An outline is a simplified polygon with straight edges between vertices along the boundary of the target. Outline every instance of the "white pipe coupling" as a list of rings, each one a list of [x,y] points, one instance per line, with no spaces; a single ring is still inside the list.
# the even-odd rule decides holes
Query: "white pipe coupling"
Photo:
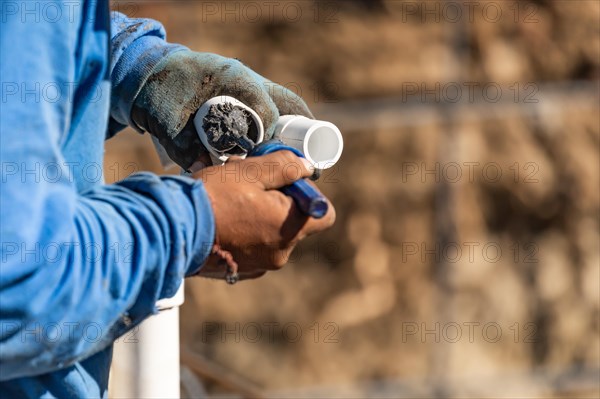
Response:
[[[274,136],[282,141],[287,145],[301,151],[307,160],[317,169],[326,169],[332,167],[339,159],[343,150],[343,139],[340,131],[335,125],[329,122],[311,119],[300,115],[286,115],[280,117],[277,122]]]

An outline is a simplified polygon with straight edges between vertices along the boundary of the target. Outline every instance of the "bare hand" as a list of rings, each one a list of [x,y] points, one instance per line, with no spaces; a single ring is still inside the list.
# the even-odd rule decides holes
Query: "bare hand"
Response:
[[[259,277],[269,270],[275,270],[284,266],[296,244],[305,237],[329,228],[335,222],[335,210],[330,203],[328,213],[321,219],[310,218],[299,211],[291,198],[277,190],[302,178],[309,177],[313,172],[303,160],[289,151],[279,151],[263,156],[231,161],[222,166],[215,166],[203,169],[193,174],[194,178],[202,180],[212,203],[216,225],[216,242],[225,250],[230,252],[239,267],[240,278],[245,279]],[[226,270],[217,256],[211,256],[201,270],[199,276],[223,278]]]

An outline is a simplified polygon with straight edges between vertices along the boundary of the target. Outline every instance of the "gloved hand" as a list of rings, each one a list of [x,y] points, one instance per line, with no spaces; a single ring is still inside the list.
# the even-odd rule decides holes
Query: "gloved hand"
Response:
[[[170,158],[186,170],[200,157],[208,154],[198,138],[193,122],[193,117],[201,105],[213,96],[227,95],[236,98],[255,110],[262,120],[265,128],[265,140],[272,138],[279,115],[299,114],[313,119],[313,117],[305,102],[293,92],[262,77],[237,60],[223,57],[216,54],[187,51],[180,51],[169,55],[156,65],[134,102],[131,115],[133,122],[140,128],[154,135],[165,149]]]

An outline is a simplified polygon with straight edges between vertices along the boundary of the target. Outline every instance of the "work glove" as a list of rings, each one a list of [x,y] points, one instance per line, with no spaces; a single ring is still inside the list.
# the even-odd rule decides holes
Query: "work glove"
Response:
[[[273,83],[250,69],[238,60],[224,57],[210,53],[200,53],[185,50],[173,53],[167,56],[154,67],[133,104],[131,118],[138,128],[153,135],[165,149],[170,158],[185,170],[201,157],[209,154],[201,143],[193,123],[194,116],[202,104],[212,97],[226,95],[236,98],[254,110],[261,117],[265,130],[265,140],[272,138],[277,120],[280,115],[295,114],[313,118],[305,102],[296,94],[280,85]]]

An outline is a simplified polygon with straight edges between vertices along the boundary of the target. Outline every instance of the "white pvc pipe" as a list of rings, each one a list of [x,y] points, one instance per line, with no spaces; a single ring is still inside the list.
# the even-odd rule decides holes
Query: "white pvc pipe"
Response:
[[[282,141],[287,145],[297,149],[302,152],[307,160],[312,163],[316,169],[326,169],[332,167],[339,159],[343,150],[343,139],[340,131],[335,125],[329,122],[311,119],[300,115],[286,115],[280,117],[277,122],[274,136]]]
[[[179,323],[179,307],[184,301],[183,283],[174,297],[162,300],[157,303],[159,313],[150,317],[140,324],[136,329],[120,338],[114,346],[110,380],[110,398],[180,398]]]

